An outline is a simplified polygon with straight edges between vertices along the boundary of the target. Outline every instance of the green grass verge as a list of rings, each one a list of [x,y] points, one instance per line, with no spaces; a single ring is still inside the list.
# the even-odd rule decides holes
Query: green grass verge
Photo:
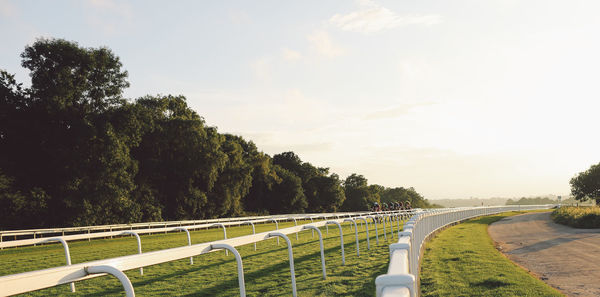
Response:
[[[551,213],[551,218],[557,223],[566,225],[577,228],[600,228],[600,207],[596,206],[582,206],[578,207],[570,206],[565,206],[556,209]]]
[[[374,280],[377,276],[386,272],[389,259],[388,245],[398,239],[391,239],[388,232],[388,242],[384,241],[379,224],[380,243],[376,246],[374,230],[369,231],[371,250],[366,249],[366,233],[359,223],[360,257],[356,256],[355,232],[350,230],[350,225],[346,222],[343,226],[346,258],[346,266],[341,265],[340,241],[337,226],[329,226],[329,236],[323,228],[327,274],[327,280],[322,279],[319,244],[317,234],[313,239],[310,231],[302,231],[297,242],[294,234],[290,236],[293,248],[298,296],[373,296],[375,291]],[[189,265],[189,259],[183,259],[144,268],[143,277],[136,268],[126,272],[138,296],[239,296],[236,263],[232,254],[225,256],[224,250],[194,257],[194,265]],[[291,282],[287,250],[284,240],[278,247],[275,239],[258,243],[256,252],[253,244],[237,247],[243,259],[247,296],[291,296]],[[0,275],[5,275],[65,265],[64,253],[60,244],[48,244],[42,246],[13,248],[0,250]],[[72,264],[127,255],[137,253],[137,243],[134,237],[69,242]],[[112,277],[104,276],[76,283],[77,293],[71,293],[68,284],[20,295],[22,296],[123,296],[123,291],[119,282]],[[182,232],[141,236],[142,248],[145,252],[187,245],[187,235]],[[211,229],[191,232],[192,244],[222,239],[222,229]],[[228,237],[233,237],[251,234],[251,226],[227,228]],[[256,226],[256,233],[275,230],[274,224],[260,224]],[[279,224],[280,228],[293,226],[293,222]]]
[[[440,232],[436,237],[426,244],[422,265],[421,278],[421,288],[422,296],[564,296],[557,291],[513,263],[496,250],[492,240],[487,232],[488,225],[508,216],[519,214],[524,212],[510,212],[469,220]]]

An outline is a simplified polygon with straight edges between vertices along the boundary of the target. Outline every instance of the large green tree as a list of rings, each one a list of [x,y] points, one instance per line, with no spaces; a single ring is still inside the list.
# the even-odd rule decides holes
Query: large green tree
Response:
[[[570,180],[571,190],[572,195],[579,201],[595,200],[596,204],[600,206],[600,163],[591,166],[587,171],[581,172]]]
[[[322,175],[314,177],[308,182],[305,192],[307,193],[308,209],[311,212],[338,212],[346,198],[344,190],[342,186],[342,182],[337,174],[331,174],[330,176]]]
[[[380,197],[376,191],[376,188],[369,188],[368,181],[363,175],[352,174],[345,179],[343,184],[346,198],[341,208],[343,211],[362,211],[370,209],[374,202],[379,202]]]
[[[119,59],[107,48],[83,48],[74,43],[59,39],[41,39],[26,48],[22,55],[22,65],[30,71],[32,87],[25,89],[14,83],[14,79],[3,74],[0,101],[3,109],[0,148],[0,167],[14,179],[13,187],[23,193],[29,193],[35,189],[38,194],[44,196],[47,202],[44,216],[47,225],[75,225],[108,223],[117,219],[134,220],[138,218],[129,195],[134,188],[133,179],[137,170],[135,162],[129,157],[129,147],[124,139],[125,134],[115,128],[110,121],[110,114],[121,107],[125,102],[121,97],[123,89],[129,85],[126,79],[127,73],[122,71]]]
[[[139,189],[152,197],[151,204],[160,206],[163,219],[168,220],[202,218],[216,216],[219,212],[215,202],[209,205],[208,194],[213,191],[221,173],[227,167],[228,157],[221,147],[223,136],[217,133],[215,128],[205,126],[204,120],[187,106],[185,98],[181,96],[147,96],[137,100],[136,104],[140,110],[139,115],[147,125],[139,146],[132,149],[132,156],[139,164],[139,172],[135,179]]]
[[[294,174],[301,180],[304,193],[308,204],[307,211],[312,212],[334,212],[339,210],[342,204],[345,199],[345,195],[338,175],[334,174],[329,175],[329,169],[317,167],[308,162],[303,162],[295,153],[290,151],[275,155],[273,158],[273,163],[282,167]]]

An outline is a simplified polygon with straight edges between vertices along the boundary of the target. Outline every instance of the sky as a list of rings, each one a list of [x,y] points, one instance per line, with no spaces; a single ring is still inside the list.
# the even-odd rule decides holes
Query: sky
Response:
[[[413,187],[427,198],[516,197],[553,194],[568,195],[570,178],[600,161],[600,17],[600,1],[566,0],[505,0],[307,1],[121,1],[113,0],[69,1],[0,1],[0,68],[15,74],[19,81],[29,84],[29,74],[20,65],[20,52],[38,38],[63,38],[87,47],[108,47],[120,58],[132,84],[124,96],[133,99],[149,94],[185,95],[191,108],[222,133],[233,133],[256,143],[259,149],[270,155],[293,150],[301,159],[339,174],[343,178],[353,173],[363,174],[370,182],[390,187]]]

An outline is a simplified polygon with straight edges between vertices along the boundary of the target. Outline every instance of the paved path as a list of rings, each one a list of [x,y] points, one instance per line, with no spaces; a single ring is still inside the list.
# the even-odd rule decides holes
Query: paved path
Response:
[[[492,224],[487,231],[497,244],[498,249],[514,262],[536,274],[542,280],[569,296],[600,296],[600,229],[577,229],[553,223],[550,218],[550,212],[534,213],[508,217]]]

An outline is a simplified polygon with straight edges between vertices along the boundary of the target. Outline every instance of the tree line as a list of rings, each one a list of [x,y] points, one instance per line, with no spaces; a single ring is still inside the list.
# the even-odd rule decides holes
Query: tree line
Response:
[[[168,95],[146,96],[132,100],[123,99],[123,90],[129,86],[128,75],[118,57],[108,48],[84,48],[73,42],[60,39],[39,39],[21,53],[22,66],[30,71],[31,87],[25,87],[6,71],[0,69],[0,229],[33,227],[72,226],[150,221],[196,219],[258,214],[350,211],[365,210],[375,202],[410,201],[413,207],[428,207],[430,203],[412,188],[391,188],[370,184],[363,175],[353,174],[342,180],[337,174],[303,161],[293,152],[284,152],[271,157],[258,149],[254,143],[239,136],[220,133],[187,105],[185,97]]]
[[[520,199],[516,200],[508,199],[506,203],[506,205],[537,205],[550,204],[554,204],[558,203],[558,201],[550,198],[548,197],[534,197],[530,198],[522,197]]]

